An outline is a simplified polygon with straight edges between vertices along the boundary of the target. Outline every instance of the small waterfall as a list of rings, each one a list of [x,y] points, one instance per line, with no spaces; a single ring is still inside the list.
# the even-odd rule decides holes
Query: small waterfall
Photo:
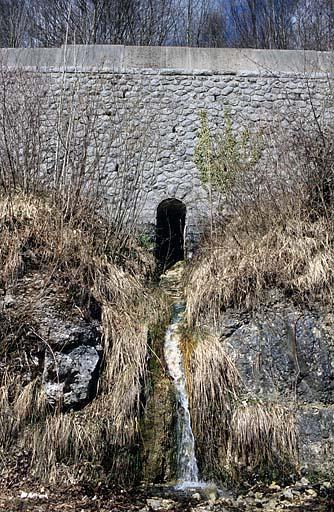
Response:
[[[178,470],[179,488],[184,487],[191,487],[191,484],[198,484],[198,468],[195,453],[195,447],[194,436],[192,431],[188,397],[187,392],[185,371],[183,361],[183,357],[180,346],[180,341],[179,324],[182,318],[185,306],[181,304],[173,304],[173,314],[171,323],[167,330],[165,337],[164,352],[169,373],[173,380],[176,392],[178,411]]]

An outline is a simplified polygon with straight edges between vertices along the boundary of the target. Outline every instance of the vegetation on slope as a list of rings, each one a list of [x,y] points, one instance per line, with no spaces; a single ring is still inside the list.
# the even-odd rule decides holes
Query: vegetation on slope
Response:
[[[117,192],[112,207],[108,204],[106,190],[112,185],[102,163],[87,156],[87,149],[96,143],[94,128],[96,107],[78,98],[75,85],[59,97],[58,115],[50,119],[46,132],[40,105],[49,85],[32,76],[1,72],[1,82],[0,163],[0,290],[3,297],[1,312],[0,419],[1,427],[0,460],[4,470],[11,458],[5,456],[20,448],[26,452],[31,473],[48,480],[94,479],[108,470],[119,480],[136,479],[139,474],[140,419],[145,405],[144,394],[149,373],[148,327],[166,313],[165,301],[150,289],[149,281],[154,272],[155,263],[151,253],[140,246],[134,227],[139,207],[141,167],[130,165],[132,150],[138,154],[138,143],[142,152],[146,142],[135,134],[137,142],[122,147],[128,158],[121,164],[114,185]],[[38,334],[38,313],[53,297],[63,317],[77,318],[86,323],[97,322],[101,325],[102,361],[96,399],[82,410],[64,412],[61,402],[52,407],[46,402],[42,380],[44,354],[59,350]],[[107,146],[120,136],[122,125],[118,125],[117,133],[111,130],[106,137]],[[6,301],[20,295],[11,308],[6,306]],[[127,183],[126,174],[132,172],[131,186]]]
[[[188,330],[193,333],[189,361],[190,374],[189,383],[193,422],[202,469],[206,475],[219,479],[228,477],[240,482],[245,477],[287,475],[298,468],[298,431],[295,419],[295,405],[253,398],[245,395],[245,387],[219,333],[224,312],[232,309],[250,313],[268,300],[273,290],[277,290],[289,300],[310,307],[315,304],[332,305],[334,278],[333,140],[331,128],[322,126],[318,118],[306,126],[293,126],[289,134],[278,131],[271,135],[248,133],[246,138],[234,133],[228,116],[224,131],[217,139],[208,130],[207,117],[203,116],[195,155],[195,159],[210,197],[212,216],[200,249],[194,261],[189,265],[185,284]]]
[[[264,298],[268,289],[279,288],[288,296],[300,301],[331,303],[334,283],[334,254],[333,250],[334,236],[334,150],[332,129],[310,124],[306,127],[300,125],[289,133],[284,134],[276,132],[265,138],[263,134],[253,134],[246,142],[250,148],[248,154],[240,156],[236,141],[232,145],[233,159],[229,154],[221,159],[221,146],[226,144],[231,137],[229,124],[221,141],[217,143],[200,139],[198,145],[210,145],[211,152],[207,151],[202,166],[210,167],[215,162],[215,172],[205,175],[213,177],[205,182],[212,191],[214,218],[203,242],[197,258],[190,268],[186,285],[188,321],[192,326],[208,321],[217,322],[222,312],[228,307],[253,308]],[[265,144],[267,151],[259,161],[252,159],[254,144],[261,147]],[[234,164],[237,157],[238,165]]]
[[[38,112],[30,125],[33,88],[24,89],[21,81],[5,76],[6,93],[12,92],[12,103],[4,103],[0,126],[0,222],[1,235],[0,258],[0,288],[6,296],[21,287],[27,297],[21,308],[1,312],[3,363],[0,368],[0,420],[1,428],[0,447],[2,457],[18,444],[27,452],[31,470],[46,479],[94,479],[107,472],[123,480],[138,478],[140,464],[139,449],[146,440],[141,431],[145,401],[164,384],[167,402],[172,403],[160,352],[163,330],[150,346],[148,342],[148,324],[163,324],[167,316],[166,300],[150,289],[149,280],[154,270],[154,261],[131,234],[138,212],[136,189],[140,176],[134,179],[134,190],[120,189],[119,204],[110,210],[104,200],[107,184],[103,182],[103,169],[84,156],[93,140],[94,113],[73,94],[69,121],[57,124],[58,146],[51,173],[47,160],[40,159],[48,141],[36,136],[40,128]],[[240,148],[230,123],[228,145],[197,154],[215,162],[214,168],[202,170],[206,185],[211,187],[212,213],[216,204],[227,204],[227,209],[212,216],[207,236],[196,259],[189,267],[186,286],[188,323],[185,346],[186,361],[193,421],[201,467],[205,475],[222,480],[225,476],[240,480],[243,468],[275,467],[288,471],[296,462],[296,428],[291,410],[277,403],[243,403],[240,376],[220,339],[205,330],[203,326],[218,326],[223,311],[230,307],[251,309],[262,302],[271,288],[278,288],[293,299],[310,303],[316,299],[328,304],[332,299],[334,222],[332,212],[332,133],[308,131],[293,133],[289,143],[266,141],[272,150],[260,162],[258,153],[263,141],[255,143],[251,152],[247,149],[252,143],[251,135],[245,133],[241,166],[236,155]],[[47,299],[50,290],[59,296],[66,313],[91,321],[98,318],[102,326],[103,361],[96,399],[81,411],[63,412],[59,403],[54,409],[47,405],[43,393],[40,368],[31,375],[25,356],[27,347],[42,346],[42,353],[53,350],[38,334],[35,305]],[[37,276],[40,281],[36,295],[28,286]],[[78,117],[85,126],[85,136],[78,135]],[[121,217],[125,200],[127,208],[127,218]],[[203,142],[212,144],[209,136]]]
[[[125,245],[121,254],[115,255],[107,244],[106,229],[111,237],[110,226],[92,222],[89,216],[89,226],[84,226],[84,218],[66,220],[56,206],[49,203],[46,197],[36,197],[24,195],[12,195],[11,199],[2,198],[1,209],[2,242],[1,247],[1,288],[9,292],[22,282],[23,277],[38,274],[44,283],[37,298],[29,289],[25,291],[32,296],[20,311],[16,308],[14,315],[4,311],[1,316],[2,324],[8,326],[2,333],[2,351],[8,366],[2,376],[2,448],[9,447],[15,440],[17,434],[23,436],[22,427],[27,426],[28,430],[24,438],[25,447],[32,451],[32,461],[38,472],[51,477],[58,461],[78,463],[86,460],[101,465],[113,446],[130,446],[138,434],[138,419],[140,414],[142,386],[147,374],[147,324],[157,318],[159,307],[158,303],[147,290],[147,276],[153,269],[153,261],[132,241]],[[21,375],[9,374],[11,353],[29,343],[29,352],[38,341],[38,328],[35,324],[35,300],[42,304],[47,298],[51,287],[58,290],[59,295],[66,295],[68,312],[79,310],[82,317],[88,320],[101,315],[104,367],[99,386],[99,398],[81,414],[72,413],[66,414],[51,413],[47,416],[39,377],[24,386],[21,367]],[[47,351],[53,349],[45,342]]]

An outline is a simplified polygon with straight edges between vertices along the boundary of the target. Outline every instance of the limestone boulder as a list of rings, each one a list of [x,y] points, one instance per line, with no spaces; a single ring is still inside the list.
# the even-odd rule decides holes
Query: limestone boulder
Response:
[[[59,403],[66,409],[77,409],[88,403],[95,395],[97,384],[99,368],[100,364],[101,352],[97,347],[86,345],[80,345],[65,352],[58,352],[52,353],[48,351],[45,356],[43,379],[44,388],[47,400],[51,405],[55,405]]]

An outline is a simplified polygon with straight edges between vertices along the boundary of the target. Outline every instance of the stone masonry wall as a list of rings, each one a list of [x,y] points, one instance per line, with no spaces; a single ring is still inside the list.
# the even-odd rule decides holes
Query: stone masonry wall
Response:
[[[154,227],[158,204],[169,197],[183,201],[187,208],[187,229],[189,237],[197,235],[201,218],[207,214],[209,206],[207,192],[202,186],[193,158],[200,111],[206,110],[213,131],[218,131],[224,126],[224,113],[228,111],[236,127],[249,126],[259,129],[277,125],[288,128],[296,119],[307,118],[312,108],[320,112],[327,105],[327,115],[331,116],[333,108],[329,101],[329,74],[332,69],[332,54],[312,52],[291,52],[240,50],[203,50],[184,48],[167,49],[157,48],[79,47],[74,60],[75,48],[58,49],[2,50],[2,57],[7,66],[38,71],[51,79],[51,88],[48,97],[46,118],[56,114],[55,108],[61,90],[70,91],[74,88],[81,98],[89,98],[96,110],[97,147],[89,149],[93,158],[102,147],[101,157],[111,178],[110,195],[111,202],[114,194],[113,182],[125,157],[122,151],[125,139],[131,140],[131,157],[143,169],[142,184],[144,192],[141,199],[139,222]],[[122,133],[122,137],[115,136],[108,146],[106,138],[112,127],[115,133]],[[61,51],[66,58],[61,66]],[[134,146],[137,139],[139,147]]]

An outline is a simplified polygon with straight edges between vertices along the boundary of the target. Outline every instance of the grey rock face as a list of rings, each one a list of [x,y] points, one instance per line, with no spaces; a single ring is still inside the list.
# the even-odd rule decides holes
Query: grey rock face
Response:
[[[69,311],[64,310],[58,305],[54,305],[54,299],[50,298],[49,300],[45,300],[36,315],[38,319],[38,334],[46,343],[43,377],[44,388],[47,400],[52,406],[59,402],[66,410],[71,408],[78,409],[94,398],[95,394],[102,349],[100,343],[101,335],[98,322],[91,321],[87,322],[79,316],[71,315]]]
[[[101,330],[100,321],[89,318],[85,319],[80,310],[68,298],[67,291],[58,285],[49,283],[48,278],[42,274],[36,273],[23,277],[16,287],[6,294],[5,301],[0,301],[0,306],[5,303],[4,312],[0,309],[3,320],[9,324],[26,314],[26,321],[29,326],[27,337],[24,342],[24,349],[28,355],[27,371],[23,374],[27,383],[43,371],[43,385],[47,401],[50,405],[61,404],[64,409],[78,409],[94,398],[95,394],[102,351],[101,343]],[[21,368],[19,360],[16,365]]]
[[[44,388],[49,404],[54,405],[59,402],[63,404],[64,408],[78,408],[86,404],[94,395],[96,388],[100,359],[100,353],[96,347],[81,345],[65,353],[60,352],[52,353],[48,352],[45,357],[43,377]]]
[[[325,318],[308,311],[298,311],[290,307],[283,307],[256,315],[249,323],[241,326],[235,325],[235,329],[228,338],[229,344],[236,356],[236,361],[249,391],[267,397],[271,397],[276,394],[285,396],[289,398],[296,398],[300,401],[310,403],[317,401],[330,404],[334,402],[334,371],[331,350],[331,340],[327,332]],[[227,319],[231,328],[231,319]]]
[[[300,435],[300,456],[303,467],[307,470],[315,471],[330,477],[333,473],[334,434],[334,405],[325,407],[321,404],[315,404],[311,407],[301,408],[298,417],[298,423]]]
[[[100,333],[98,324],[93,322],[87,323],[82,318],[66,316],[49,303],[39,316],[39,323],[38,330],[39,334],[48,344],[45,354],[43,377],[44,388],[48,402],[52,405],[59,403],[66,409],[72,408],[76,409],[81,407],[94,398],[98,376],[102,348],[100,344]]]
[[[64,318],[65,315],[58,311],[52,305],[48,304],[39,315],[38,333],[43,339],[47,340],[54,350],[64,351],[63,349],[69,350],[71,348],[81,345],[91,345],[96,346],[99,342],[100,334],[98,326],[93,323],[88,323],[79,317],[72,317]]]
[[[225,314],[221,330],[224,341],[239,370],[244,384],[246,396],[266,401],[278,401],[286,405],[291,404],[296,412],[296,421],[299,431],[299,449],[301,466],[312,472],[327,474],[333,471],[334,433],[334,315],[323,312],[316,312],[305,309],[299,309],[286,302],[279,302],[261,309],[252,316],[238,314],[234,312]]]

